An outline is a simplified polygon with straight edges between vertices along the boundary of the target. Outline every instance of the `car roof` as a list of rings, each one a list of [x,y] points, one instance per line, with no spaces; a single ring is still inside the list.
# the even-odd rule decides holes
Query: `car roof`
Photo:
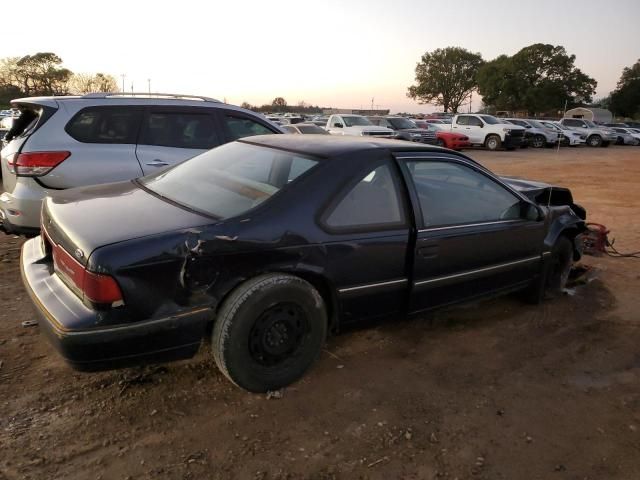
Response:
[[[330,158],[345,154],[377,149],[386,149],[392,152],[436,152],[443,153],[443,148],[398,140],[382,139],[354,136],[310,135],[300,136],[275,134],[246,137],[237,141],[244,143],[263,146],[285,150],[321,158]],[[446,153],[456,155],[456,152],[446,151]]]

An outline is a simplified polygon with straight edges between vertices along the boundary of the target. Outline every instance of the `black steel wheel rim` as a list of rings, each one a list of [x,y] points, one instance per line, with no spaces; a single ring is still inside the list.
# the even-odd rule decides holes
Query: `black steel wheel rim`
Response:
[[[249,340],[249,350],[252,358],[258,363],[265,366],[274,366],[293,356],[300,350],[309,331],[309,322],[307,316],[300,306],[294,303],[280,303],[264,311],[256,320],[251,330]]]

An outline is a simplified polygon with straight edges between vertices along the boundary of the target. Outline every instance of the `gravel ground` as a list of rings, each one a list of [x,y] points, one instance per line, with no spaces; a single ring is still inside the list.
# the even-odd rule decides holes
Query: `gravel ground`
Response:
[[[357,479],[640,479],[640,287],[639,260],[587,257],[582,263],[592,268],[588,282],[576,286],[572,294],[538,306],[524,305],[515,295],[439,312],[425,319],[398,319],[354,329],[330,339],[319,362],[303,380],[283,391],[280,399],[247,393],[230,385],[217,370],[206,347],[193,360],[147,368],[88,374],[73,372],[49,346],[36,327],[22,327],[21,322],[36,319],[19,277],[19,253],[22,239],[0,235],[0,480],[17,479]],[[497,172],[570,186],[577,201],[587,208],[590,220],[608,225],[620,250],[640,250],[640,147],[612,147],[605,149],[528,150],[492,153],[473,149],[466,153]]]

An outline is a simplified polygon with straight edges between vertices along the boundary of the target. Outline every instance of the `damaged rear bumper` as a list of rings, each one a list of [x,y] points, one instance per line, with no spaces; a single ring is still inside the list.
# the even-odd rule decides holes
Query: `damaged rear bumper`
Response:
[[[21,258],[21,272],[26,289],[38,312],[39,325],[52,344],[73,368],[84,371],[105,370],[149,363],[155,363],[192,357],[197,351],[212,315],[210,308],[202,308],[179,312],[167,316],[100,328],[101,312],[88,308],[56,275],[51,273],[37,237],[26,242],[23,246]]]

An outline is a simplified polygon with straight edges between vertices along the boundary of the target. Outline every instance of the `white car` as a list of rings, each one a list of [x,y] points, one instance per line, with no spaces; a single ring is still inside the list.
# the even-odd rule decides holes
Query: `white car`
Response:
[[[573,130],[558,123],[551,121],[545,121],[538,121],[547,128],[555,129],[561,136],[560,140],[561,144],[566,145],[573,147],[585,144],[587,136],[579,132]]]
[[[529,141],[530,146],[537,148],[542,148],[546,146],[552,146],[558,142],[558,132],[548,129],[542,125],[532,120],[528,120],[517,118],[505,118],[504,120],[510,123],[521,126],[527,129],[525,135]]]
[[[460,114],[453,117],[451,128],[451,132],[460,133],[468,137],[471,144],[476,145],[483,146],[491,150],[496,150],[502,146],[508,150],[512,150],[522,145],[526,128],[506,122],[491,115],[479,114]]]
[[[349,114],[335,114],[330,116],[325,129],[332,135],[374,136],[381,138],[395,138],[396,132],[390,128],[376,126],[364,116]]]
[[[616,144],[623,145],[634,145],[636,146],[640,144],[640,135],[631,131],[632,130],[628,128],[618,127],[612,127],[612,130],[615,131],[618,136]]]
[[[618,135],[610,128],[597,125],[590,120],[574,118],[563,118],[558,122],[562,125],[576,131],[586,135],[586,144],[591,147],[608,147],[610,143],[616,143],[618,139]]]

